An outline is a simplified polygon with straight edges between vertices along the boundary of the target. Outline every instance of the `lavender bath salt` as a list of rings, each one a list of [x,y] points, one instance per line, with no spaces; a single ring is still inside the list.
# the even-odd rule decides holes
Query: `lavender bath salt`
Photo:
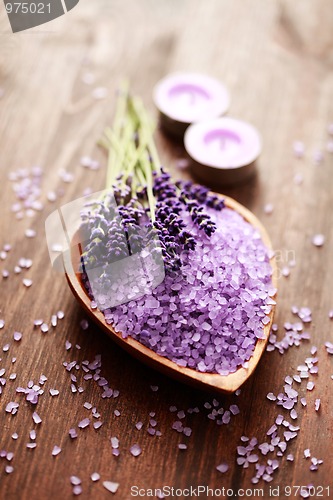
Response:
[[[257,340],[265,337],[264,327],[270,322],[269,315],[274,304],[274,296],[276,292],[272,285],[272,270],[269,258],[269,251],[264,244],[258,231],[234,210],[225,207],[221,210],[205,207],[205,212],[216,226],[216,230],[209,236],[194,223],[189,213],[183,210],[182,217],[187,229],[194,237],[196,241],[195,249],[181,251],[181,267],[176,271],[166,268],[165,278],[150,294],[105,310],[105,297],[94,296],[94,300],[103,312],[107,323],[112,325],[125,338],[129,335],[158,354],[171,360],[183,367],[187,367],[203,372],[217,373],[224,375],[234,372],[240,367],[245,367],[255,348]],[[91,288],[97,289],[95,282]]]

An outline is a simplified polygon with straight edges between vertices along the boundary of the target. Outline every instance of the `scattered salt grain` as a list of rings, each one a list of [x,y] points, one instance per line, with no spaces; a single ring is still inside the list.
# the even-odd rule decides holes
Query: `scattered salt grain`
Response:
[[[112,448],[115,449],[119,448],[119,439],[116,437],[111,437],[111,440],[110,438]]]
[[[314,246],[318,247],[322,247],[324,244],[325,240],[325,236],[322,234],[315,234],[312,238],[312,242]]]
[[[310,449],[305,449],[304,452],[304,457],[306,458],[310,458],[311,454]]]
[[[180,443],[179,445],[178,443],[178,448],[181,450],[185,450],[187,449],[187,445],[182,443]]]
[[[87,330],[89,327],[89,323],[86,319],[82,319],[84,320],[81,320],[80,325],[83,330]]]
[[[87,418],[83,419],[83,420],[79,422],[78,427],[82,429],[83,429],[89,426],[90,422],[90,419],[88,418]]]
[[[42,326],[41,324],[40,328],[42,332],[43,333],[47,333],[49,330],[49,328],[47,324],[46,323],[42,323]]]
[[[82,489],[81,485],[76,485],[75,487],[74,485],[72,492],[73,490],[73,494],[77,496],[81,494],[82,493]]]
[[[274,208],[273,204],[269,203],[267,203],[264,207],[264,213],[268,215],[269,215],[273,212]]]
[[[24,286],[28,288],[32,286],[33,282],[31,279],[25,278],[22,281]]]
[[[13,335],[14,340],[16,341],[20,341],[22,338],[22,333],[18,332],[15,331]]]
[[[140,455],[142,451],[139,445],[138,444],[134,444],[130,449],[130,453],[135,457],[139,456]]]
[[[294,184],[297,185],[301,185],[303,182],[304,178],[302,174],[300,173],[296,173],[294,176]]]
[[[43,421],[42,420],[39,415],[35,412],[34,412],[32,416],[33,420],[35,424],[39,424]]]
[[[305,150],[304,143],[300,141],[294,141],[293,146],[293,151],[296,158],[302,158],[304,155]]]
[[[95,100],[99,100],[104,99],[108,96],[108,89],[104,87],[96,87],[92,92],[92,96]]]
[[[91,480],[94,482],[98,481],[100,478],[100,474],[99,474],[96,472],[95,472],[91,474]]]
[[[316,399],[315,402],[315,410],[318,411],[319,411],[321,403],[321,400],[320,399]]]
[[[119,485],[120,484],[115,482],[109,481],[104,481],[103,484],[104,488],[111,492],[112,493],[116,493],[118,489]]]
[[[60,447],[56,445],[55,445],[52,451],[52,456],[56,456],[62,451]]]
[[[322,163],[324,159],[323,151],[317,150],[313,152],[313,159],[314,163],[318,165]]]
[[[80,485],[81,483],[81,479],[79,477],[75,476],[71,476],[70,479],[70,481],[73,486]]]
[[[25,232],[25,236],[28,238],[34,238],[36,235],[36,231],[32,229],[26,229]]]

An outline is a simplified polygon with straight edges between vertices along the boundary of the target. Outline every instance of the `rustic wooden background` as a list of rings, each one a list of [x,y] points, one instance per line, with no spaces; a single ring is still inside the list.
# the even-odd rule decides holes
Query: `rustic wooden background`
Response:
[[[130,499],[130,486],[159,487],[165,484],[181,487],[206,483],[211,487],[250,488],[253,466],[246,470],[234,463],[240,435],[257,436],[261,443],[279,411],[266,397],[268,391],[281,392],[286,374],[295,374],[298,365],[308,356],[311,344],[319,347],[319,373],[314,391],[307,394],[308,408],[299,411],[300,434],[287,449],[296,456],[294,464],[283,459],[271,485],[333,485],[331,448],[333,433],[333,364],[322,344],[331,338],[333,322],[328,319],[328,311],[333,308],[332,286],[333,202],[333,156],[326,152],[327,126],[333,119],[333,1],[213,0],[126,0],[82,0],[74,10],[50,24],[19,34],[11,35],[2,4],[0,8],[0,86],[4,91],[0,103],[0,139],[1,231],[0,246],[10,242],[14,247],[0,267],[11,271],[9,279],[0,281],[0,315],[7,323],[0,333],[2,346],[9,341],[9,352],[1,352],[0,368],[6,368],[6,377],[16,371],[16,381],[8,380],[1,397],[0,448],[14,452],[12,475],[3,472],[7,461],[0,459],[0,497],[7,500],[72,498],[69,476],[76,475],[83,479],[83,498],[108,499],[111,494],[102,487],[102,479],[120,482],[116,498]],[[289,277],[280,279],[276,321],[283,336],[283,323],[292,320],[291,305],[312,307],[311,341],[282,355],[266,352],[253,378],[243,388],[240,396],[217,397],[223,406],[236,401],[241,410],[229,426],[220,427],[208,419],[202,404],[215,396],[193,390],[157,374],[126,355],[92,324],[86,332],[78,324],[84,316],[67,286],[64,276],[51,270],[44,234],[44,220],[56,207],[81,195],[86,187],[97,190],[103,187],[106,160],[95,145],[104,127],[112,121],[115,89],[122,75],[128,77],[135,92],[142,95],[148,108],[155,114],[151,96],[154,83],[171,70],[205,71],[221,79],[230,89],[232,102],[229,114],[252,122],[263,133],[264,145],[256,180],[226,192],[249,207],[265,224],[284,265],[293,253],[297,262]],[[10,207],[16,200],[8,173],[37,165],[43,166],[42,196],[46,208],[34,217],[17,221]],[[121,394],[117,400],[101,400],[98,385],[85,381],[83,394],[71,394],[69,375],[62,365],[63,361],[93,359],[96,353],[102,353],[102,373]],[[41,426],[34,426],[31,415],[34,410],[14,388],[38,380],[43,372],[48,378],[36,410],[43,419]],[[158,133],[157,142],[164,162],[178,178],[191,173],[177,169],[177,160],[185,157],[183,149]],[[97,406],[104,424],[97,432],[90,428],[80,432],[78,440],[71,441],[67,431],[90,413],[82,407],[85,400]],[[185,417],[194,434],[184,439],[170,427],[175,419],[168,409],[171,404],[182,410],[198,405],[200,414]],[[46,335],[33,328],[33,320],[42,316],[46,321],[60,308],[65,311],[65,319]],[[137,419],[147,423],[153,410],[163,436],[158,438],[133,428]],[[310,448],[313,456],[326,460],[317,473],[309,472],[309,462],[303,458],[304,448]],[[91,155],[101,161],[101,170],[88,171],[79,165],[81,155]],[[33,258],[32,268],[16,276],[12,270],[20,257]],[[303,160],[295,159],[291,146],[296,139],[304,141],[306,152]],[[120,458],[111,456],[110,436],[120,437]],[[326,236],[325,246],[319,249],[311,245],[311,237],[318,232]],[[37,449],[26,450],[30,430],[37,427]],[[46,192],[64,189],[63,197],[54,203],[46,202]],[[95,87],[107,87],[109,96],[98,101],[91,97]],[[5,408],[9,401],[21,402],[17,416],[7,415]],[[139,458],[132,457],[127,450],[137,441],[144,450]],[[66,184],[59,177],[60,168],[73,173],[74,182]],[[324,151],[324,161],[316,166],[312,157],[316,150]],[[229,471],[222,476],[215,467],[223,461],[229,462]],[[37,230],[37,238],[27,240],[23,231],[31,227]],[[14,329],[24,333],[21,343],[12,342]],[[91,483],[90,474],[96,471],[102,475],[100,483]],[[34,281],[28,290],[22,284],[23,273]],[[275,206],[271,216],[264,213],[263,206],[269,202]],[[50,456],[54,444],[63,447],[60,456]],[[48,391],[52,386],[60,390],[59,396],[51,398]],[[314,412],[314,400],[321,397],[321,412]],[[82,347],[65,351],[65,340]],[[305,177],[301,186],[294,183],[296,173]],[[178,451],[178,442],[187,442],[188,451]],[[94,76],[94,84],[83,83],[89,72]],[[269,498],[269,485],[258,484],[265,489],[265,498]],[[150,384],[159,385],[159,391],[151,392]],[[122,412],[118,419],[113,413],[116,408]],[[11,437],[13,432],[20,434],[16,442]]]

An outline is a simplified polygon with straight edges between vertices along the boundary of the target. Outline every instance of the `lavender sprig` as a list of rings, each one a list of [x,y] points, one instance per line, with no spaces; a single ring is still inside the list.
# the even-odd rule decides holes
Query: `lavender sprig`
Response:
[[[204,209],[205,206],[219,210],[225,205],[218,197],[210,194],[207,188],[183,181],[174,182],[168,173],[163,170],[153,139],[153,126],[140,99],[131,97],[125,83],[119,91],[116,113],[113,128],[107,128],[101,143],[108,153],[107,189],[112,193],[117,204],[116,211],[112,205],[110,197],[106,196],[98,202],[85,224],[89,240],[82,258],[83,266],[93,267],[99,265],[105,266],[143,249],[153,234],[158,235],[166,268],[174,271],[180,269],[182,252],[194,251],[196,244],[195,237],[183,222],[183,212],[189,211],[192,221],[209,237],[216,230],[216,226]]]

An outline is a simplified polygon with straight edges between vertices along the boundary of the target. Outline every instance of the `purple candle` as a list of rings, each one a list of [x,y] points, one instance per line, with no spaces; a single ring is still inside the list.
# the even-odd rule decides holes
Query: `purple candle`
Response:
[[[250,124],[243,121],[232,118],[221,118],[213,120],[207,120],[190,126],[186,132],[184,139],[185,147],[188,153],[194,161],[193,165],[194,173],[202,180],[211,184],[231,184],[245,180],[254,173],[254,162],[259,155],[262,149],[261,138],[256,128]]]
[[[154,89],[153,96],[155,104],[160,111],[161,123],[165,130],[174,135],[182,137],[187,127],[191,124],[204,120],[216,118],[224,114],[227,110],[229,106],[229,95],[227,89],[219,81],[204,74],[192,73],[175,73],[167,76],[158,82]]]

